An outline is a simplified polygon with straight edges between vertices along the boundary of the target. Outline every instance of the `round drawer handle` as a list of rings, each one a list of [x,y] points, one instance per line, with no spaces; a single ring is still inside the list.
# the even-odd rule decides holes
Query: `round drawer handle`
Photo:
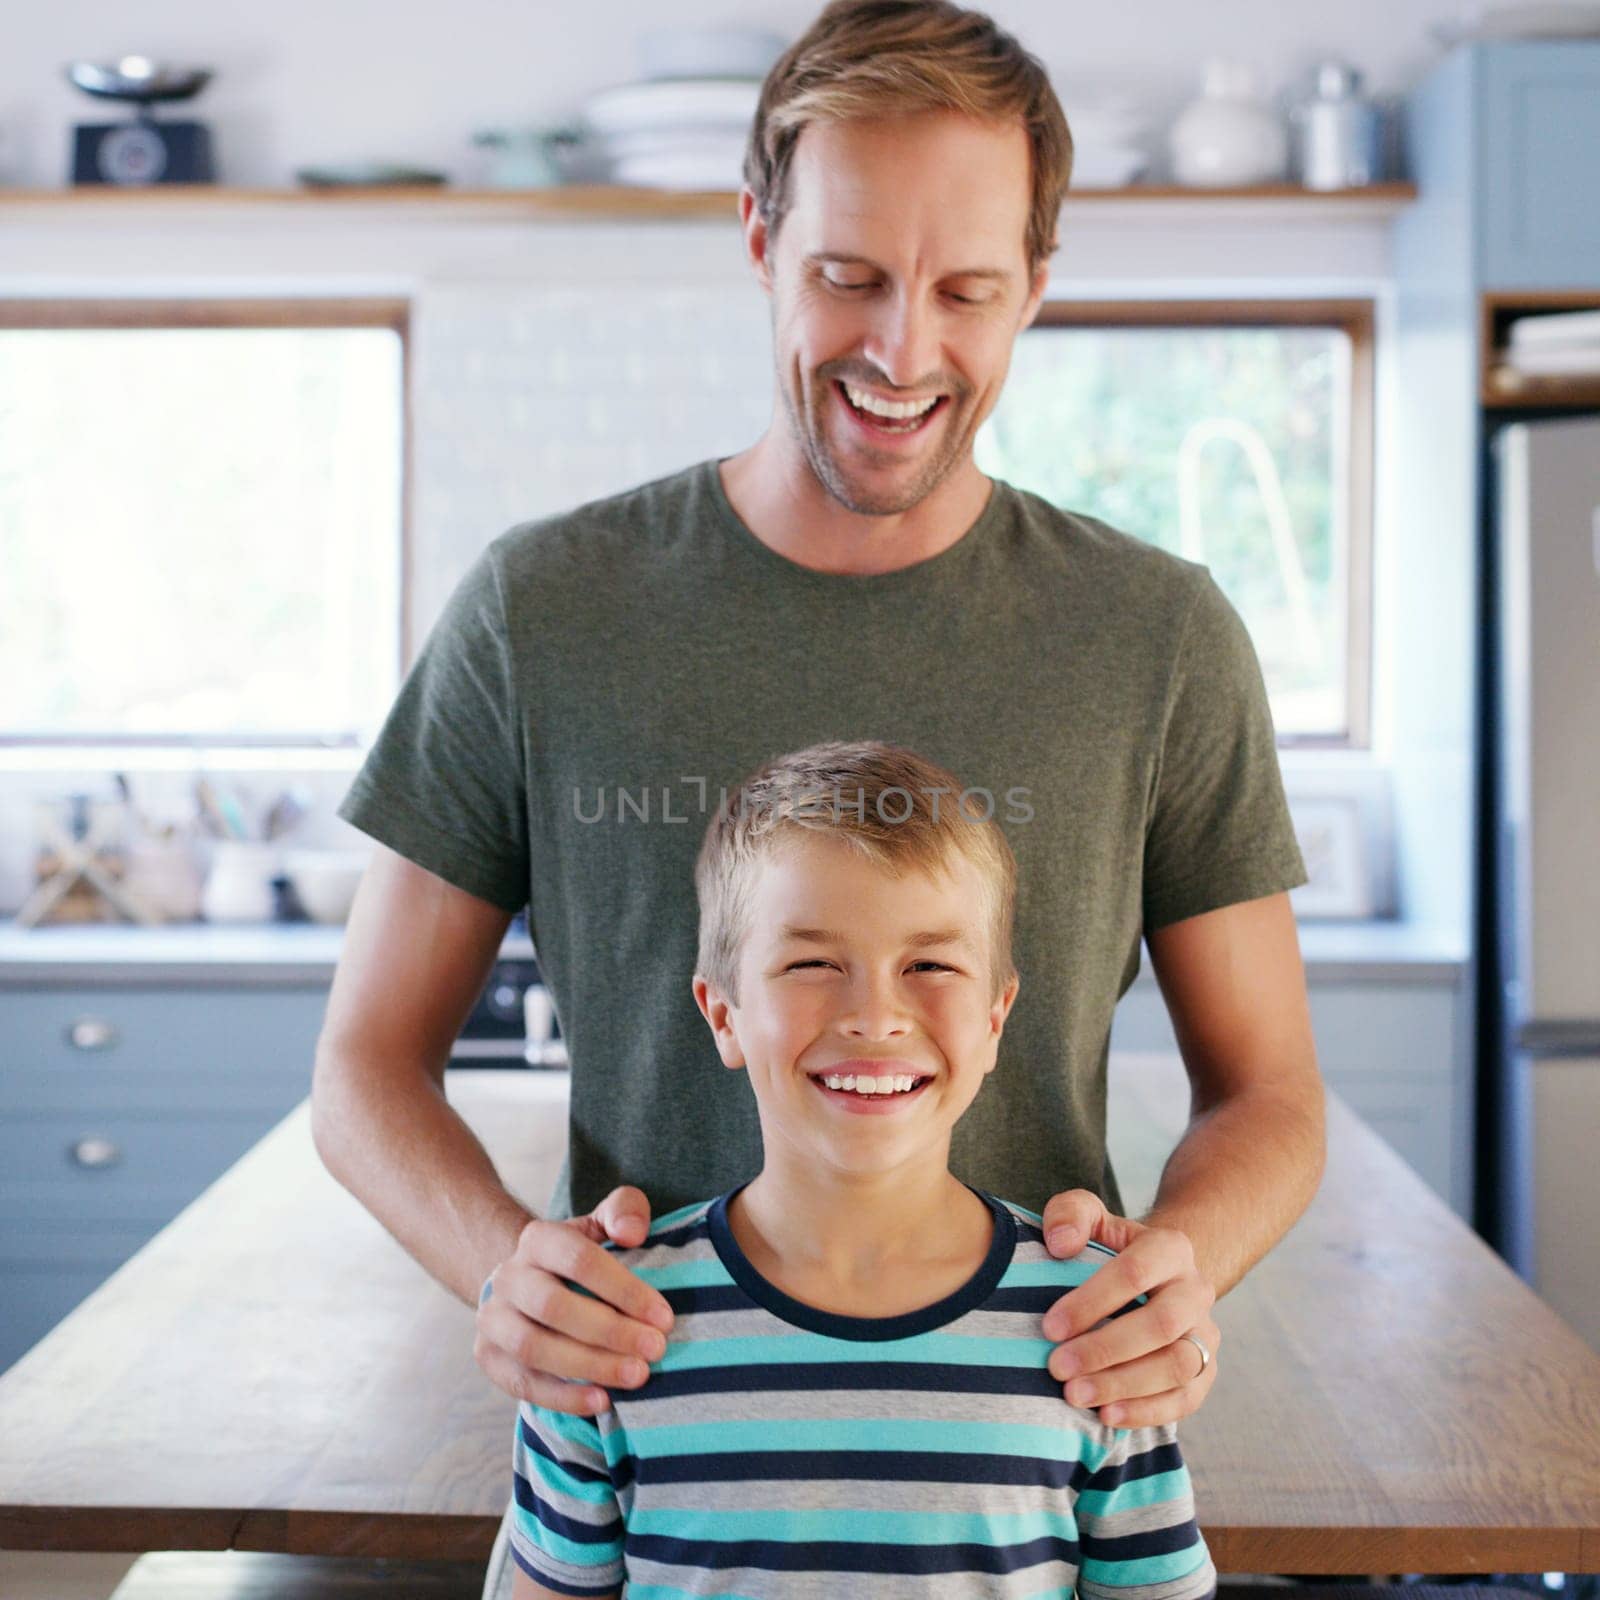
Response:
[[[119,1033],[115,1026],[104,1019],[93,1017],[83,1017],[72,1023],[67,1031],[67,1040],[75,1048],[87,1051],[107,1049],[118,1043]]]
[[[70,1157],[75,1164],[86,1169],[102,1169],[118,1165],[122,1158],[121,1149],[114,1141],[97,1136],[87,1136],[76,1141],[70,1148]]]

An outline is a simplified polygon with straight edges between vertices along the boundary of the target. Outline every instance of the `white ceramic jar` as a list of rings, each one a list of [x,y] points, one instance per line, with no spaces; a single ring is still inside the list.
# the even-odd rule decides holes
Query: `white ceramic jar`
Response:
[[[233,839],[217,841],[214,845],[211,866],[201,900],[201,909],[208,922],[268,923],[274,919],[275,903],[271,880],[278,870],[278,848],[265,843]]]
[[[1169,129],[1168,141],[1176,183],[1194,187],[1234,187],[1283,181],[1287,173],[1288,137],[1282,118],[1262,94],[1257,73],[1248,64],[1217,58],[1205,64],[1201,96],[1182,111]]]

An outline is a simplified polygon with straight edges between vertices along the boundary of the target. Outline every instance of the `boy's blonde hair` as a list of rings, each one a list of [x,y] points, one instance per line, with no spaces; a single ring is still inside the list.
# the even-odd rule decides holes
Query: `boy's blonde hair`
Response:
[[[952,109],[989,123],[1021,122],[1031,149],[1031,202],[1024,243],[1030,277],[1056,250],[1059,212],[1070,181],[1074,150],[1067,121],[1043,64],[985,14],[942,0],[833,0],[771,68],[763,84],[746,147],[743,174],[773,243],[789,204],[789,170],[801,130],[812,121],[846,121]]]
[[[768,760],[724,797],[705,834],[694,871],[700,912],[697,973],[732,1003],[738,1004],[738,968],[749,926],[752,891],[761,862],[805,831],[837,838],[895,877],[914,870],[937,875],[963,857],[975,866],[987,887],[991,998],[997,998],[1014,974],[1011,945],[1016,893],[1016,861],[1002,830],[992,818],[992,796],[986,806],[949,771],[905,748],[877,741],[830,741]]]

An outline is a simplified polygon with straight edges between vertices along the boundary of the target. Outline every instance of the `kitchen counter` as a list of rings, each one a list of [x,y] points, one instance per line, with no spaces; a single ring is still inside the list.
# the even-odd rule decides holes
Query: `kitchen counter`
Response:
[[[219,984],[301,984],[330,982],[343,940],[344,927],[313,924],[215,925],[202,923],[145,928],[107,924],[20,929],[0,922],[0,986],[135,984],[174,985]],[[1300,925],[1300,940],[1310,982],[1388,981],[1453,983],[1468,957],[1461,940],[1398,921],[1359,923],[1307,922]],[[525,936],[508,936],[502,951],[506,956],[531,957],[534,948]],[[1135,985],[1155,986],[1155,978],[1146,957]]]
[[[426,1275],[317,1161],[303,1104],[0,1381],[0,1548],[66,1550],[238,1549],[401,1558],[485,1558],[509,1492],[512,1402],[482,1379],[472,1359],[472,1314]],[[1220,1305],[1219,1381],[1204,1410],[1181,1426],[1203,1528],[1223,1571],[1314,1573],[1600,1571],[1600,1360],[1335,1097],[1330,1104],[1328,1169],[1320,1194],[1280,1246]],[[565,1143],[566,1075],[451,1071],[446,1088],[514,1191],[538,1203],[548,1191]],[[1188,1107],[1183,1067],[1174,1056],[1113,1055],[1109,1141],[1132,1208],[1151,1194]]]

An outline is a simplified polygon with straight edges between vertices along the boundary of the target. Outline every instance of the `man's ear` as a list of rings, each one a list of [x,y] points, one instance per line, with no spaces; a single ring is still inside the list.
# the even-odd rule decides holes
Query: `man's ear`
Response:
[[[744,1055],[734,1027],[732,1006],[722,994],[697,972],[692,980],[692,993],[699,1009],[711,1028],[719,1055],[725,1066],[733,1069],[745,1066]]]
[[[747,184],[740,188],[738,199],[739,213],[747,257],[764,291],[771,294],[773,287],[771,265],[768,259],[768,249],[770,238],[767,227],[755,202],[754,192]]]

